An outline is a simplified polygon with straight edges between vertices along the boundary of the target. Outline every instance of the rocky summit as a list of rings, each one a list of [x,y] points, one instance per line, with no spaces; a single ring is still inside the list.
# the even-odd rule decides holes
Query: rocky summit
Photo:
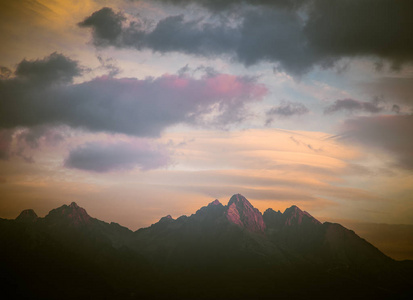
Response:
[[[231,222],[240,226],[251,232],[264,233],[266,227],[261,213],[258,209],[254,208],[248,200],[244,196],[237,194],[232,196],[228,204],[226,213],[227,219]]]
[[[68,224],[76,227],[92,223],[91,222],[91,218],[88,214],[85,209],[80,207],[73,201],[69,206],[65,205],[51,211],[49,213],[45,218],[45,220],[52,223],[61,224]]]

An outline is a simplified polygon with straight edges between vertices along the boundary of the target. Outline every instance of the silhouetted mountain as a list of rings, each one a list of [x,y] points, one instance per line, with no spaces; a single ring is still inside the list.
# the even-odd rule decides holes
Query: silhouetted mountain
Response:
[[[19,222],[26,222],[31,223],[36,221],[38,217],[36,213],[35,213],[33,209],[25,209],[27,210],[23,210],[20,214],[15,220]]]
[[[224,207],[217,199],[199,210],[194,214],[173,219],[169,214],[149,227],[134,232],[115,223],[107,223],[89,216],[86,211],[75,203],[54,209],[45,218],[38,218],[32,209],[24,211],[14,220],[0,220],[0,248],[3,291],[11,298],[72,299],[105,298],[109,299],[172,298],[207,299],[216,298],[233,299],[311,298],[402,298],[411,296],[413,288],[413,262],[396,262],[382,253],[372,245],[341,225],[326,222],[322,224],[308,213],[294,205],[283,212],[267,209],[263,215],[242,195],[235,194]]]
[[[73,201],[69,206],[64,205],[49,212],[49,214],[45,217],[45,221],[52,226],[67,226],[80,227],[90,225],[93,219],[87,214],[86,210],[80,207]]]
[[[58,239],[60,239],[63,235],[66,239],[70,237],[64,235],[75,235],[73,238],[77,240],[80,235],[85,239],[99,240],[117,248],[124,246],[132,236],[133,232],[127,228],[113,222],[110,224],[89,216],[85,209],[80,207],[73,201],[69,206],[64,205],[51,211],[43,219],[39,219],[39,224]]]

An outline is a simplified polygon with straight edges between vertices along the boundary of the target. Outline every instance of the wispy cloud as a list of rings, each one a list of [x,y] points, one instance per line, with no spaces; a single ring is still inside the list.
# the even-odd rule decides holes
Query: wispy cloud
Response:
[[[280,105],[272,107],[271,109],[267,111],[266,116],[267,116],[266,125],[268,125],[272,123],[276,117],[281,118],[283,118],[295,116],[298,116],[309,113],[309,109],[303,104],[297,102],[283,101]]]
[[[379,106],[379,105],[378,101],[370,102],[366,102],[353,99],[349,98],[345,99],[341,99],[337,100],[332,104],[329,106],[325,108],[324,113],[327,114],[331,114],[340,111],[356,112],[357,111],[373,113],[378,113],[385,109],[384,108],[384,107]]]
[[[125,142],[119,141],[115,143],[105,142],[92,142],[84,144],[70,151],[69,155],[65,160],[64,164],[67,168],[71,168],[100,173],[115,171],[121,171],[130,170],[134,168],[138,168],[142,170],[146,170],[155,169],[167,166],[170,162],[169,154],[165,146],[147,141],[139,140],[132,142]]]

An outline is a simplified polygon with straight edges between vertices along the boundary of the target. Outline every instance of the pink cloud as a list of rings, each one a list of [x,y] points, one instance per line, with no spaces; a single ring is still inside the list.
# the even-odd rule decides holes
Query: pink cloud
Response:
[[[103,76],[78,84],[73,84],[72,77],[80,71],[77,63],[62,55],[58,56],[63,75],[58,84],[45,80],[39,84],[38,76],[46,73],[50,78],[54,73],[49,70],[52,55],[42,60],[32,61],[24,61],[27,70],[30,70],[30,76],[21,81],[19,73],[13,78],[1,80],[0,91],[6,97],[0,101],[0,128],[30,127],[42,125],[66,125],[76,128],[82,128],[96,132],[106,132],[123,133],[138,136],[159,136],[167,127],[179,124],[191,124],[221,127],[244,120],[246,113],[245,106],[249,103],[260,100],[269,92],[263,84],[257,83],[255,79],[225,74],[209,74],[199,78],[187,75],[172,75],[168,74],[158,77],[149,77],[144,79],[130,78],[115,78],[108,76]],[[6,105],[12,102],[16,105]]]
[[[182,89],[187,88],[190,83],[190,80],[187,78],[181,76],[166,74],[164,74],[160,79],[165,87],[167,88],[174,89]]]
[[[143,170],[155,169],[165,167],[170,163],[169,151],[164,145],[146,140],[133,140],[129,141],[123,141],[109,142],[103,141],[91,142],[81,145],[76,148],[71,150],[64,163],[66,167],[87,171],[101,173],[116,171],[130,170],[136,168]]]
[[[262,84],[257,84],[254,82],[244,78],[232,75],[224,74],[219,74],[219,75],[212,77],[207,78],[206,81],[205,91],[208,95],[213,96],[220,96],[224,95],[229,98],[241,97],[244,95],[249,95],[251,98],[260,99],[268,93],[268,89]]]

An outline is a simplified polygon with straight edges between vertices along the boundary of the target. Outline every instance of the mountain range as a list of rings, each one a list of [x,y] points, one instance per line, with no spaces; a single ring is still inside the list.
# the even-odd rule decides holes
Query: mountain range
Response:
[[[413,261],[395,261],[353,232],[336,223],[322,223],[295,205],[282,212],[268,209],[262,214],[243,195],[235,194],[225,206],[216,200],[201,208],[194,214],[173,219],[170,215],[161,218],[157,223],[134,232],[116,223],[107,223],[92,217],[74,202],[52,210],[43,218],[39,218],[33,210],[25,210],[14,220],[0,219],[0,258],[2,293],[9,299],[224,299],[273,299],[277,298],[296,299],[306,298],[341,299],[355,298],[372,299],[410,299],[413,295]]]

